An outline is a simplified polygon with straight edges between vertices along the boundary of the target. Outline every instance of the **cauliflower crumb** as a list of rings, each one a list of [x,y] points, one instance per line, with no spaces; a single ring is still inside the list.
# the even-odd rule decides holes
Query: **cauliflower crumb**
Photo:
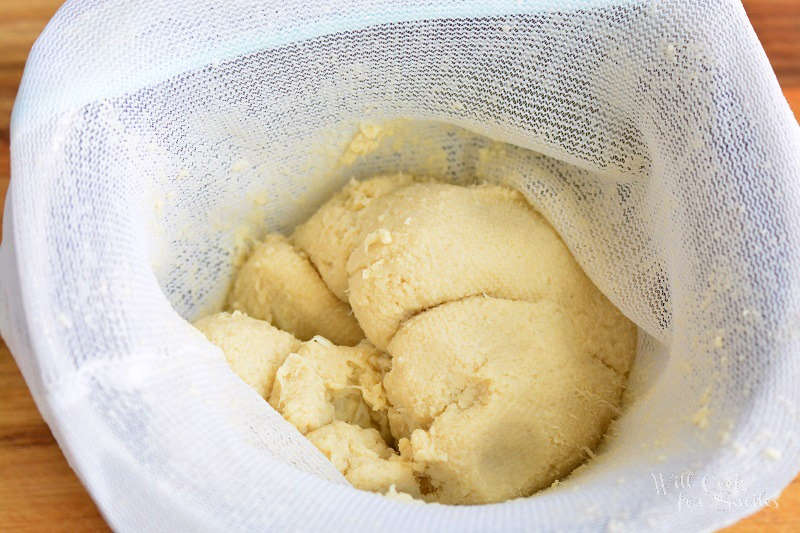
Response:
[[[383,495],[385,498],[396,501],[405,503],[418,504],[422,504],[426,503],[422,500],[418,500],[411,495],[401,491],[397,491],[395,484],[391,484],[389,488]]]
[[[766,447],[763,452],[764,456],[770,459],[775,461],[780,460],[781,456],[782,456],[781,451],[777,449],[772,447]]]
[[[701,429],[705,429],[710,424],[708,419],[710,412],[708,405],[703,405],[696,411],[692,417],[692,421],[697,427]]]
[[[245,170],[252,165],[245,159],[240,159],[233,163],[229,171],[236,173],[241,172]]]
[[[382,228],[378,230],[378,237],[381,243],[384,244],[389,244],[392,242],[392,238],[391,233],[387,230]]]

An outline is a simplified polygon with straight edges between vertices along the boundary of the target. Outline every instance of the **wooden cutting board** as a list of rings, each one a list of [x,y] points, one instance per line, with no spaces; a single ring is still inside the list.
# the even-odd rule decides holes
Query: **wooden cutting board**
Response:
[[[5,344],[0,341],[0,531],[59,531],[72,532],[109,530],[96,507],[70,468],[34,404],[20,373]],[[26,57],[35,38],[61,3],[57,0],[0,0],[0,199],[4,199],[9,181],[9,116]],[[745,6],[796,116],[800,117],[800,0],[746,0]],[[725,531],[732,532],[800,531],[800,477],[782,493],[776,509],[766,508]]]

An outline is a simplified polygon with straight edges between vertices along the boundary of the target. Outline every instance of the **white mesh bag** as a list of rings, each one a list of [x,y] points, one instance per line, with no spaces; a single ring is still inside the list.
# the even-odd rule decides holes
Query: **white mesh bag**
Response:
[[[706,530],[729,523],[771,502],[800,466],[798,434],[800,283],[800,133],[740,4],[732,1],[559,1],[517,2],[368,0],[335,6],[319,1],[87,0],[66,3],[36,42],[27,66],[11,122],[12,182],[6,202],[1,260],[1,329],[41,411],[70,462],[113,528],[124,531],[265,531]],[[413,505],[352,489],[323,456],[228,369],[221,354],[186,322],[220,306],[244,237],[259,230],[288,230],[350,178],[401,170],[450,178],[473,176],[517,186],[554,225],[591,278],[641,330],[627,407],[597,457],[561,484],[529,498],[485,506]],[[355,138],[372,149],[342,158]]]

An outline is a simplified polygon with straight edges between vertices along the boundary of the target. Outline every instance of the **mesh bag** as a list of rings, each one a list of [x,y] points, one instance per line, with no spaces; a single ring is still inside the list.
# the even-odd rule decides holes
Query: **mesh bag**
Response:
[[[730,523],[766,504],[790,481],[800,463],[798,436],[800,273],[800,133],[740,4],[732,1],[561,1],[515,2],[366,0],[335,7],[319,1],[248,2],[91,0],[67,3],[51,21],[31,52],[15,108],[11,136],[13,178],[6,203],[1,261],[0,326],[35,399],[70,463],[110,523],[117,530],[406,531],[451,530],[705,530]],[[551,221],[593,281],[641,329],[626,409],[595,459],[559,485],[532,497],[486,506],[411,505],[353,489],[321,454],[229,370],[222,355],[186,322],[220,306],[245,239],[267,229],[287,231],[347,180],[389,171],[433,174],[449,179],[471,176],[516,186]]]

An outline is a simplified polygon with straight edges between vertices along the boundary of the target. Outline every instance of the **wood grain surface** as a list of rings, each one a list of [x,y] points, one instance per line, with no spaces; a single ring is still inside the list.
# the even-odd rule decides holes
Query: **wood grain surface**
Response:
[[[93,502],[68,465],[45,423],[39,414],[7,347],[0,341],[0,531],[108,531],[107,527]],[[61,3],[57,0],[0,0],[0,199],[4,199],[9,181],[9,116],[26,57],[35,38]],[[800,117],[800,0],[746,0],[744,4],[796,116]],[[724,531],[729,532],[787,532],[800,531],[800,477],[781,494],[777,509],[765,508]]]

